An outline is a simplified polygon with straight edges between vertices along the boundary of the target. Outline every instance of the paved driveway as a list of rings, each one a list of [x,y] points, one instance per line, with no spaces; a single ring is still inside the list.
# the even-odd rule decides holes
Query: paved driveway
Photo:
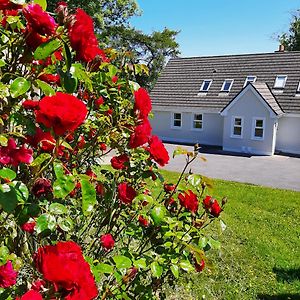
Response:
[[[251,156],[249,157],[237,156],[233,154],[221,154],[221,150],[220,153],[206,153],[200,154],[207,159],[207,162],[198,159],[191,165],[193,173],[198,173],[208,177],[254,184],[278,188],[296,190],[300,191],[300,158],[279,155],[269,156]],[[171,158],[170,162],[164,169],[180,172],[183,169],[185,162],[184,156],[178,156],[173,159]],[[174,150],[179,145],[169,144],[165,144],[166,147],[171,157]],[[193,151],[193,146],[180,146]]]

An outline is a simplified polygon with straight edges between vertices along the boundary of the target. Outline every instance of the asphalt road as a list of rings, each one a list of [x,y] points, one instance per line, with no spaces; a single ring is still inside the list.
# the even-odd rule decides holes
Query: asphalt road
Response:
[[[191,166],[193,173],[201,174],[208,177],[254,184],[276,188],[286,189],[300,191],[300,158],[280,155],[268,156],[241,156],[231,153],[227,153],[225,154],[220,151],[216,153],[205,153],[198,155],[205,157],[207,161],[205,162],[199,158],[200,159],[195,160]],[[185,160],[184,156],[178,156],[173,159],[171,158],[174,150],[176,149],[178,145],[164,143],[170,155],[170,162],[164,169],[181,172],[185,164]],[[179,146],[193,151],[193,146]]]

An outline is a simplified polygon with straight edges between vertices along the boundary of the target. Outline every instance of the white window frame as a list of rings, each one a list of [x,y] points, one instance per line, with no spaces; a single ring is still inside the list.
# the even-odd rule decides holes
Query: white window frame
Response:
[[[182,112],[171,112],[171,128],[174,129],[180,129],[182,128]],[[179,119],[175,119],[175,114],[180,114],[181,118],[180,116],[180,123],[181,125],[179,126],[175,126],[174,123],[175,120],[179,120]]]
[[[264,117],[253,117],[252,120],[252,128],[251,139],[253,140],[257,140],[261,141],[264,140],[265,134],[265,126],[266,122]],[[255,136],[255,129],[261,129],[263,130],[263,134],[262,137],[259,137]],[[261,127],[256,127],[256,121],[258,120],[262,120],[263,122],[263,126]]]
[[[288,76],[286,75],[276,75],[276,76],[273,88],[276,89],[284,89],[287,81]],[[276,82],[278,78],[279,77],[285,77],[284,83],[283,86],[276,86]]]
[[[204,79],[201,85],[199,92],[208,92],[213,80],[211,79]],[[205,90],[203,89],[206,81],[207,83],[209,80],[209,84],[207,89]]]
[[[221,91],[224,92],[230,92],[231,89],[234,81],[234,79],[225,79],[222,85]],[[224,90],[225,86],[225,85],[227,81],[231,81],[231,83],[228,90]]]
[[[237,138],[242,139],[243,137],[244,121],[244,117],[240,116],[232,116],[231,123],[231,133],[230,137],[233,138]],[[241,135],[234,135],[234,127],[236,126],[235,123],[235,119],[241,119]]]
[[[245,80],[243,88],[244,87],[246,86],[248,82],[255,83],[255,82],[257,78],[257,76],[249,75],[248,75]],[[254,78],[254,80],[252,81],[249,80],[249,76],[250,77]]]
[[[296,94],[300,94],[300,81],[299,81],[296,92]]]
[[[198,131],[202,131],[203,129],[203,113],[193,113],[192,115],[191,126],[191,130]],[[194,126],[195,122],[200,122],[201,124],[201,128],[195,128]],[[201,121],[199,120],[195,120],[195,115],[201,115],[202,117]]]

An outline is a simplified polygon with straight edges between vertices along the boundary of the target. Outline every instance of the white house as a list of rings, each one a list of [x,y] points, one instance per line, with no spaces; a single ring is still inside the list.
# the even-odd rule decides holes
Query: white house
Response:
[[[300,154],[300,52],[288,52],[281,51],[273,53],[185,58],[175,58],[170,60],[158,80],[151,94],[153,106],[154,117],[152,121],[153,132],[165,141],[221,146],[224,150],[264,155],[273,155],[275,151],[296,154]]]

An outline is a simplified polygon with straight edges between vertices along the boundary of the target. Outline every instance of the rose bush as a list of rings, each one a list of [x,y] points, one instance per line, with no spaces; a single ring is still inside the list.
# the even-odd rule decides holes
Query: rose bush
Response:
[[[149,118],[151,114],[151,100],[147,91],[135,83],[135,75],[148,72],[144,65],[131,65],[129,53],[118,53],[112,49],[101,49],[95,36],[92,19],[82,10],[69,11],[66,3],[60,2],[54,16],[46,13],[46,2],[38,0],[28,4],[20,0],[0,1],[1,19],[0,62],[0,299],[146,299],[163,298],[162,285],[179,277],[182,272],[201,272],[210,265],[205,253],[218,242],[206,227],[221,214],[225,201],[219,202],[208,194],[212,185],[208,178],[185,171],[198,156],[198,147],[189,152],[178,148],[173,155],[186,155],[186,165],[177,182],[170,182],[162,177],[158,165],[163,166],[169,162],[169,155],[160,139],[153,134]],[[111,152],[111,166],[105,165],[103,160]]]

